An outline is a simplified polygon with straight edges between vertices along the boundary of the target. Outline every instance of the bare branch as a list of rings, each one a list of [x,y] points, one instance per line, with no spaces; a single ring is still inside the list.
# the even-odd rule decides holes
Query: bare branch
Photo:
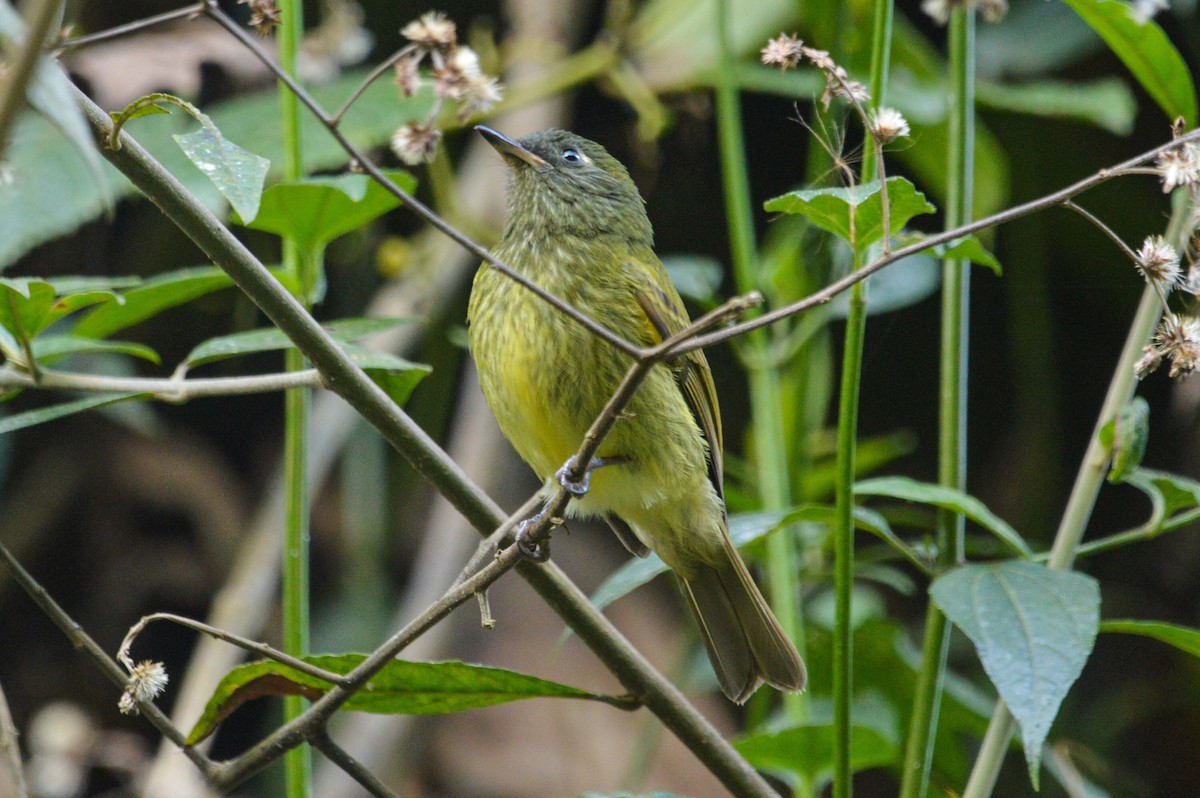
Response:
[[[285,373],[223,378],[196,378],[192,379],[117,377],[47,370],[35,378],[10,369],[0,369],[0,389],[29,388],[100,393],[144,393],[153,398],[168,402],[179,403],[202,397],[237,395],[279,391],[295,388],[319,388],[324,386],[320,371],[313,369]]]

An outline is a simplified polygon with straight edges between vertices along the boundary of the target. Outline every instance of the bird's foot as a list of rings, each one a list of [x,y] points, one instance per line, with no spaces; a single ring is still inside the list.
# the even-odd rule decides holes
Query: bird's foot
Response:
[[[623,457],[613,457],[607,458],[593,457],[585,469],[581,478],[578,482],[571,480],[570,475],[577,467],[577,459],[573,454],[568,460],[555,474],[557,482],[575,498],[580,498],[586,495],[590,488],[590,477],[593,472],[602,467],[625,461]]]
[[[535,542],[529,540],[530,531],[543,518],[544,510],[519,523],[514,534],[514,544],[523,557],[533,562],[540,563],[547,562],[550,558],[549,539]]]

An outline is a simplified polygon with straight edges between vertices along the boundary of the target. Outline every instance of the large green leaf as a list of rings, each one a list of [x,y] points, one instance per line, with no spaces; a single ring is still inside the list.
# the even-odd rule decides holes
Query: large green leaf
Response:
[[[986,672],[1020,725],[1031,781],[1037,788],[1042,747],[1064,696],[1080,674],[1092,650],[1099,623],[1100,592],[1096,580],[1077,572],[1057,571],[1026,561],[1008,561],[993,564],[962,566],[944,574],[931,585],[930,594],[934,602],[973,642]]]
[[[793,191],[765,202],[764,207],[767,211],[803,215],[812,223],[844,239],[860,251],[881,239],[883,234],[881,184],[876,180],[856,186],[836,188],[805,189]],[[898,232],[915,215],[933,213],[937,210],[912,183],[902,177],[890,177],[887,182],[888,187],[889,233]]]
[[[0,326],[9,334],[2,339],[7,350],[22,338],[31,341],[57,321],[82,308],[99,303],[119,303],[123,301],[121,296],[108,289],[96,289],[85,283],[73,284],[73,292],[62,293],[53,282],[38,278],[22,277],[18,278],[0,278]],[[14,351],[5,351],[7,357],[20,359],[23,355]]]
[[[940,485],[921,482],[903,477],[882,477],[857,482],[853,488],[856,496],[868,495],[883,496],[928,504],[962,514],[993,534],[1018,555],[1028,558],[1032,556],[1031,550],[1015,529],[993,513],[978,499],[955,489]]]
[[[157,353],[149,347],[139,343],[126,341],[112,341],[68,335],[45,335],[36,339],[32,346],[35,357],[41,362],[50,362],[70,355],[83,354],[122,354],[140,358],[159,365],[161,360]]]
[[[1133,620],[1111,620],[1100,623],[1099,631],[1105,633],[1119,633],[1137,635],[1152,638],[1172,646],[1196,658],[1200,658],[1200,630],[1170,623]]]
[[[755,768],[795,775],[819,791],[832,780],[834,769],[834,742],[835,728],[831,725],[804,725],[742,738],[734,744],[737,751]],[[853,772],[893,764],[897,761],[897,749],[888,739],[872,728],[856,725],[851,728],[850,766]]]
[[[1064,0],[1102,38],[1127,67],[1135,78],[1164,111],[1171,122],[1182,117],[1189,129],[1197,125],[1197,107],[1196,92],[1190,69],[1163,31],[1153,20],[1139,19],[1132,5],[1118,0]]]
[[[185,359],[185,363],[191,367],[248,354],[287,349],[294,346],[291,340],[280,330],[274,327],[235,333],[210,339],[196,346]],[[411,321],[407,319],[352,318],[329,322],[322,325],[334,339],[343,342],[356,340],[379,333]]]
[[[294,182],[273,185],[264,192],[258,214],[247,226],[291,238],[305,253],[321,249],[332,240],[357,228],[400,205],[400,200],[367,175],[345,174],[334,177],[316,177]],[[415,189],[416,181],[411,174],[401,171],[388,171],[387,176],[407,193]]]
[[[585,699],[621,703],[615,699],[513,671],[456,662],[429,663],[392,660],[342,706],[348,710],[385,714],[419,715],[452,713],[537,697]],[[274,661],[258,661],[232,669],[218,684],[203,713],[188,735],[187,744],[193,745],[206,738],[229,714],[246,701],[263,696],[303,695],[315,700],[333,686],[321,679]],[[361,654],[304,657],[304,661],[333,674],[346,675],[367,658]]]

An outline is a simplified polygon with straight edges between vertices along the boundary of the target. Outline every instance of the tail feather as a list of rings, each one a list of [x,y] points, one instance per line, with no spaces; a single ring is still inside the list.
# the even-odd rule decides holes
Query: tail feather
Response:
[[[776,620],[732,544],[726,541],[727,561],[717,565],[704,564],[698,567],[689,579],[680,579],[683,592],[696,619],[709,657],[723,692],[734,702],[743,703],[763,681],[785,692],[799,692],[805,688],[807,676],[804,663]]]

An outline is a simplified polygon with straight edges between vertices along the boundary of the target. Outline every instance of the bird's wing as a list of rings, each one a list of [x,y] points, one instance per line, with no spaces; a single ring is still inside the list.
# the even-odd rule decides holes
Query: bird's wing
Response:
[[[723,499],[722,430],[715,387],[707,360],[701,350],[693,350],[670,364],[688,406],[710,447],[709,468],[710,478],[719,496]],[[649,268],[627,269],[627,273],[653,275],[660,279],[643,279],[634,286],[635,297],[648,322],[648,340],[656,344],[686,327],[690,322],[679,295],[669,280],[662,266],[656,260]]]

